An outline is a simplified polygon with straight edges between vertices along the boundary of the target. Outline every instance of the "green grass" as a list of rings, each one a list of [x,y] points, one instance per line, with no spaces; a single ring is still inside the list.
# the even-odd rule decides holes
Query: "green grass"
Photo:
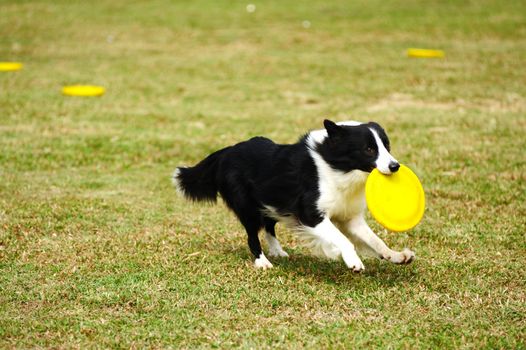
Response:
[[[522,1],[269,1],[258,3],[255,13],[246,13],[247,2],[229,1],[4,1],[0,1],[0,61],[21,60],[26,67],[18,73],[0,73],[0,348],[230,348],[526,348],[526,236],[526,118],[526,3]],[[397,249],[407,246],[415,250],[418,258],[412,265],[402,267],[365,259],[366,272],[355,276],[341,263],[313,258],[290,231],[278,225],[278,235],[291,260],[274,260],[275,269],[259,272],[252,267],[244,232],[224,206],[188,204],[176,196],[169,179],[176,165],[192,164],[214,150],[255,135],[265,135],[279,142],[291,142],[308,129],[319,128],[325,117],[379,121],[390,134],[394,156],[418,172],[426,191],[428,208],[421,224],[406,234],[389,234],[369,220],[389,245]],[[105,97],[91,99],[61,97],[61,86],[76,83],[102,84],[108,89]],[[420,60],[404,57],[407,47],[441,48],[447,52],[444,60]],[[313,23],[307,30],[301,25],[305,19]]]

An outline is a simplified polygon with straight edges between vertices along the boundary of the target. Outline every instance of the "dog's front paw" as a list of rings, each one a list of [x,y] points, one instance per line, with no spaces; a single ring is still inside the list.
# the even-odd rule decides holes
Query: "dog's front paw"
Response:
[[[256,268],[260,269],[264,269],[264,270],[272,268],[273,266],[263,253],[255,260],[254,264]]]
[[[347,253],[341,255],[344,261],[348,268],[357,273],[362,272],[365,268],[362,262],[358,256],[355,252],[351,253]]]
[[[394,251],[387,255],[383,257],[385,259],[395,264],[408,264],[412,262],[415,258],[415,253],[407,248],[405,248],[400,252],[398,252]]]

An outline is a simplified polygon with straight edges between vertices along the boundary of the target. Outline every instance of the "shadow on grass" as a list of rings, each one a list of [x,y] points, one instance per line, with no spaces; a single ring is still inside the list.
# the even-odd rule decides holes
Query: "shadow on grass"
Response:
[[[278,275],[284,273],[300,277],[314,279],[320,282],[337,285],[343,284],[364,285],[371,286],[371,283],[380,287],[387,287],[396,286],[402,284],[410,284],[418,282],[418,274],[419,264],[418,260],[409,265],[395,265],[391,263],[373,258],[364,258],[365,271],[361,273],[355,273],[348,269],[341,260],[335,261],[321,258],[303,253],[297,250],[292,250],[288,249],[289,258],[269,258],[275,268],[272,271]],[[226,254],[235,254],[241,259],[254,260],[247,249],[241,247],[236,249],[225,251]]]

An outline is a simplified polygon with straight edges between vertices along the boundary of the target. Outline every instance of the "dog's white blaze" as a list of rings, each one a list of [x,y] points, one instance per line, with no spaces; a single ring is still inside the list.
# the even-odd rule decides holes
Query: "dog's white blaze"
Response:
[[[398,162],[387,150],[385,146],[381,140],[378,134],[374,129],[370,128],[370,132],[371,131],[375,139],[378,149],[378,157],[376,161],[376,166],[379,171],[384,174],[393,174],[389,168],[389,164],[393,162]]]
[[[344,121],[336,122],[337,125],[351,126],[355,126],[363,124],[364,123],[356,121],[350,120],[346,121]]]

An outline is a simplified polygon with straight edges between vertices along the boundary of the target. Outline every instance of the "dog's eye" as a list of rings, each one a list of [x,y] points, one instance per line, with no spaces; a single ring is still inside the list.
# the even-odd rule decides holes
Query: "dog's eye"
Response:
[[[367,147],[365,151],[366,154],[372,156],[375,154],[375,150],[373,148],[369,147]]]

